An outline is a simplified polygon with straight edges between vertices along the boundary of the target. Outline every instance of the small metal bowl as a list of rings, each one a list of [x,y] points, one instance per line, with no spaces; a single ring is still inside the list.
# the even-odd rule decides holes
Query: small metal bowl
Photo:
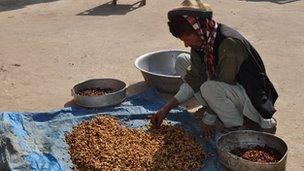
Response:
[[[220,162],[229,169],[239,171],[239,170],[254,171],[281,171],[285,170],[287,160],[287,156],[288,148],[286,143],[280,138],[268,133],[261,132],[249,130],[241,130],[239,131],[234,131],[226,134],[222,136],[217,140],[216,145],[217,150],[219,157]],[[277,162],[271,163],[267,163],[253,162],[242,158],[229,152],[236,148],[251,148],[257,146],[257,145],[262,146],[267,146],[276,150],[281,154],[282,158]]]
[[[108,78],[103,78],[105,79],[93,79],[82,82],[76,85],[71,89],[71,93],[74,98],[74,101],[77,105],[85,107],[101,107],[114,106],[121,103],[126,97],[126,84],[120,80]],[[78,92],[87,89],[91,89],[93,88],[102,88],[100,89],[110,88],[114,91],[112,92],[104,95],[96,96],[87,96],[79,95]]]
[[[141,72],[147,84],[155,87],[160,91],[170,93],[176,93],[179,89],[179,88],[182,83],[181,76],[178,75],[175,69],[175,64],[177,56],[182,53],[190,53],[185,51],[179,50],[162,50],[160,51],[151,52],[138,57],[135,61],[135,67],[139,69]]]

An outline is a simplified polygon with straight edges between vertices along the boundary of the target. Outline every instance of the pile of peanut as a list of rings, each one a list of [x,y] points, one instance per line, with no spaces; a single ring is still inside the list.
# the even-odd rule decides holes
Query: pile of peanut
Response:
[[[81,91],[77,92],[78,95],[85,96],[99,96],[106,95],[113,92],[114,90],[110,88],[103,88],[105,89],[99,88],[92,88],[88,89],[80,90]]]
[[[78,170],[162,170],[189,170],[195,168],[201,168],[203,165],[202,161],[204,160],[205,155],[200,145],[195,140],[192,135],[179,126],[173,126],[165,125],[158,129],[147,129],[149,130],[128,128],[121,126],[117,119],[109,116],[97,116],[91,120],[83,122],[76,126],[70,133],[66,135],[66,141],[70,147],[69,152],[72,160]]]

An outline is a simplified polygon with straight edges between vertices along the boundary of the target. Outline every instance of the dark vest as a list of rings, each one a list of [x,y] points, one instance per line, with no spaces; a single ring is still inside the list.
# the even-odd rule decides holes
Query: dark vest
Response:
[[[271,118],[275,112],[274,104],[278,96],[278,95],[273,85],[266,74],[265,68],[262,60],[258,53],[252,45],[239,33],[235,30],[223,24],[219,24],[218,27],[217,36],[215,42],[215,46],[214,50],[216,61],[217,63],[218,55],[218,50],[219,46],[223,40],[230,37],[231,38],[238,39],[243,45],[247,51],[249,55],[247,59],[243,62],[238,73],[236,77],[237,82],[243,86],[253,105],[263,118]]]

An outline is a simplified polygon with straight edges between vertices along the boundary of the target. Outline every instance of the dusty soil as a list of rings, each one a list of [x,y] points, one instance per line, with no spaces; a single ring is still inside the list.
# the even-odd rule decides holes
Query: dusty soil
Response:
[[[139,71],[134,67],[133,62],[138,56],[150,51],[172,48],[178,48],[185,49],[180,41],[174,38],[169,34],[166,23],[166,12],[172,7],[178,4],[180,0],[165,1],[161,0],[147,0],[147,5],[139,7],[135,0],[118,0],[118,6],[114,7],[107,0],[92,0],[88,1],[78,0],[49,0],[42,4],[37,1],[28,1],[22,3],[6,6],[1,3],[0,10],[0,78],[1,82],[0,101],[0,111],[48,111],[55,108],[61,108],[68,105],[71,99],[70,90],[77,83],[92,78],[115,78],[125,81],[129,86],[128,90],[130,95],[144,90],[143,79]],[[234,0],[225,1],[221,0],[214,1],[206,0],[213,7],[216,20],[236,28],[255,46],[264,60],[268,73],[280,96],[276,104],[278,125],[277,135],[281,137],[287,142],[289,149],[287,170],[304,170],[304,151],[303,124],[304,108],[302,104],[304,100],[302,93],[304,85],[304,31],[304,1],[298,0],[250,0],[246,1]],[[193,101],[187,105],[190,109],[197,106]],[[4,2],[8,0],[0,0]]]

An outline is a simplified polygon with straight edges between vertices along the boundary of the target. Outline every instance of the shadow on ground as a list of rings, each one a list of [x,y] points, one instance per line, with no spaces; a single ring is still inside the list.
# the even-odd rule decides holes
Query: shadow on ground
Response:
[[[241,0],[239,1],[243,1],[258,2],[270,2],[280,4],[285,4],[295,2],[300,0]]]
[[[128,84],[127,91],[129,97],[140,93],[144,91],[148,88],[148,85],[143,81],[139,82],[133,84],[129,85]]]
[[[64,106],[65,108],[70,107],[80,107],[78,106],[77,105],[74,101],[73,99],[69,101],[64,104]]]
[[[84,15],[101,16],[118,15],[125,15],[125,14],[143,6],[144,5],[142,1],[139,1],[135,3],[130,5],[128,4],[120,4],[114,5],[112,1],[109,1],[109,2],[85,11],[78,14],[76,15]]]
[[[0,0],[0,12],[7,11],[15,10],[23,8],[29,5],[37,4],[42,3],[46,3],[50,2],[57,1],[59,0]]]

